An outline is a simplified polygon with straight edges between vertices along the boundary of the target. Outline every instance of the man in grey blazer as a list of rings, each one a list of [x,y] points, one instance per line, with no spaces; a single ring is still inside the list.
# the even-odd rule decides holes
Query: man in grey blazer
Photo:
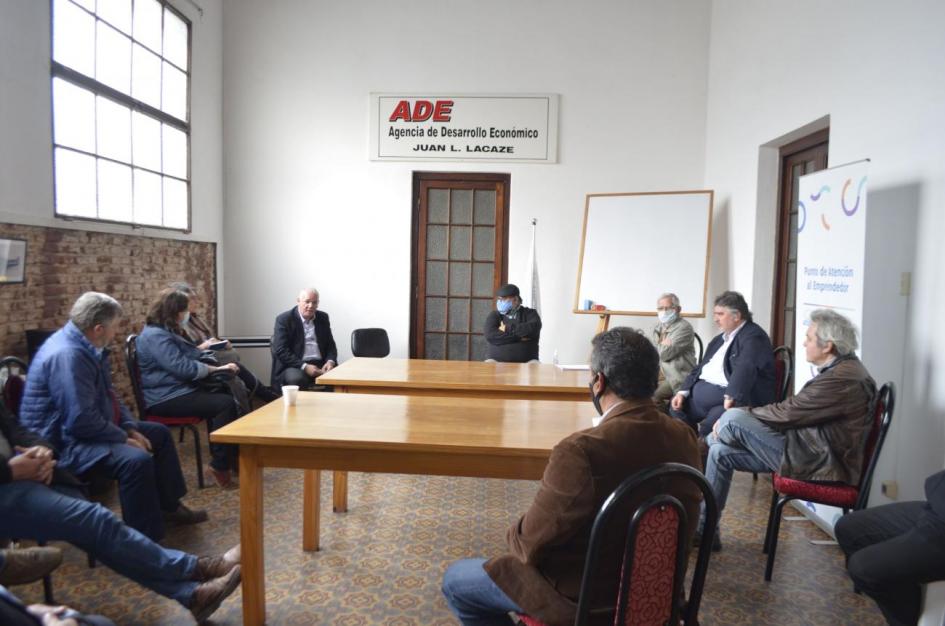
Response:
[[[675,293],[665,293],[659,297],[657,304],[657,312],[659,323],[652,329],[651,340],[659,352],[660,359],[661,381],[653,397],[655,402],[659,405],[667,402],[675,393],[696,364],[694,344],[694,332],[690,323],[682,318],[680,302]]]

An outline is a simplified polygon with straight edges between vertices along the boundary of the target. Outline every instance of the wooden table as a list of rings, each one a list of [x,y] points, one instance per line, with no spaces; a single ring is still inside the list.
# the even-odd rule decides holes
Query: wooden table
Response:
[[[589,371],[563,370],[549,364],[496,363],[390,358],[363,358],[354,357],[318,378],[318,384],[332,385],[336,392],[429,396],[574,401],[583,402],[588,400],[589,392],[587,384],[590,378]],[[347,472],[337,471],[333,473],[333,511],[347,512]]]
[[[594,411],[589,403],[510,400],[301,392],[296,406],[285,408],[281,402],[274,402],[212,433],[212,441],[240,445],[240,517],[242,556],[243,623],[253,625],[265,623],[265,593],[263,537],[263,467],[275,467],[304,469],[303,550],[318,550],[320,469],[336,469],[352,471],[524,479],[540,479],[553,446],[569,434],[590,426]]]

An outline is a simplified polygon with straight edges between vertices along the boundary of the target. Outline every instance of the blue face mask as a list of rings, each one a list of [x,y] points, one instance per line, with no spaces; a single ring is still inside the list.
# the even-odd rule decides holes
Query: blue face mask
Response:
[[[507,300],[497,299],[496,304],[497,309],[501,314],[505,314],[512,310],[513,306],[513,301]]]

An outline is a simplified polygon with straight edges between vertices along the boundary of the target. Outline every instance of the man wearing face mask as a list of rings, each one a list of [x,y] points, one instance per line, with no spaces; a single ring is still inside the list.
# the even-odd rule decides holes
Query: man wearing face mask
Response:
[[[522,305],[519,289],[515,284],[505,284],[497,290],[496,310],[489,313],[484,325],[484,335],[487,343],[486,362],[515,362],[522,363],[538,361],[540,332],[542,323],[538,312]]]
[[[659,353],[662,378],[653,399],[659,406],[667,402],[680,387],[688,374],[696,366],[694,343],[694,332],[691,325],[680,316],[681,308],[678,297],[673,293],[664,293],[657,301],[657,314],[659,322],[652,330],[651,339]]]
[[[507,613],[525,613],[549,625],[572,624],[592,525],[603,502],[624,479],[641,470],[660,463],[677,462],[701,468],[699,453],[693,429],[657,410],[651,398],[657,386],[660,356],[644,334],[626,327],[618,327],[597,335],[592,342],[590,394],[600,418],[593,418],[593,426],[568,436],[553,448],[538,491],[530,508],[507,532],[508,553],[488,561],[477,557],[454,562],[444,575],[442,590],[449,606],[464,626],[513,624]],[[625,527],[614,523],[614,532],[604,538],[601,554],[611,556],[599,563],[590,592],[592,607],[613,606]],[[691,484],[681,487],[671,481],[667,489],[681,500],[687,511],[687,536],[691,538],[697,523],[700,494]],[[637,504],[655,494],[640,493]],[[613,614],[600,616],[612,625]]]

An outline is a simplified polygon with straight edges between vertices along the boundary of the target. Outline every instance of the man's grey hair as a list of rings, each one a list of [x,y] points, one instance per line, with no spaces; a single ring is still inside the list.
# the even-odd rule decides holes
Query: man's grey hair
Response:
[[[173,282],[169,284],[169,288],[179,291],[189,296],[196,293],[192,285],[186,282],[180,281],[178,282]]]
[[[312,287],[306,287],[302,289],[301,289],[299,293],[299,297],[303,294],[308,294],[310,293],[316,296],[320,295],[318,290],[316,288]]]
[[[659,354],[650,341],[638,330],[626,327],[616,327],[599,334],[593,338],[590,365],[591,372],[603,374],[611,390],[621,399],[642,398],[650,398],[658,387],[659,363]]]
[[[854,352],[858,347],[857,329],[853,323],[846,317],[830,309],[817,309],[810,314],[810,322],[815,325],[815,333],[819,347],[823,347],[828,341],[833,343],[835,352],[839,356],[845,356]]]
[[[117,300],[107,294],[89,291],[82,294],[75,302],[70,313],[70,320],[83,332],[89,331],[98,325],[106,325],[117,318],[122,317],[123,309]]]
[[[744,298],[739,292],[731,291],[726,291],[715,298],[714,306],[726,308],[734,312],[738,312],[742,320],[752,322],[752,315]]]
[[[657,302],[664,299],[669,299],[672,306],[676,308],[677,310],[681,310],[681,305],[678,297],[675,293],[667,292],[660,295]]]

